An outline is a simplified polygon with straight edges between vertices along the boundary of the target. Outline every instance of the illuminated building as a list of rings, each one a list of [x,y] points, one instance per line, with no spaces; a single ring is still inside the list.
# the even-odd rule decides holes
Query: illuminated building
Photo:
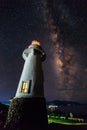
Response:
[[[16,94],[15,98],[16,97],[20,97],[18,98],[23,97],[42,97],[44,96],[43,85],[43,74],[42,69],[41,62],[45,60],[45,53],[42,49],[39,42],[34,40],[33,42],[32,40],[32,44],[26,49],[24,51],[22,55],[25,61],[24,67],[22,73],[18,87]]]

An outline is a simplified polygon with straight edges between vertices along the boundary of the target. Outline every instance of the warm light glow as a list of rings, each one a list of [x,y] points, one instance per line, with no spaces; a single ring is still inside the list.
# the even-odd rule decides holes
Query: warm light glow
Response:
[[[36,40],[33,40],[32,43],[33,45],[37,45],[40,46],[40,42]]]
[[[27,89],[28,85],[26,81],[23,81],[22,84],[21,93],[26,93],[28,90],[27,91],[28,87]]]

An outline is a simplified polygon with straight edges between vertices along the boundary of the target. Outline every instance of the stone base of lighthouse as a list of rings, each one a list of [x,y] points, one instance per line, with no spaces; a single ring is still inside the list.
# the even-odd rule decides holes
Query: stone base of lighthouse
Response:
[[[6,120],[5,128],[8,130],[26,130],[30,128],[36,129],[36,128],[40,129],[39,128],[45,129],[43,128],[47,128],[48,124],[47,115],[46,106],[45,99],[43,98],[38,98],[34,97],[36,98],[15,98],[11,100],[13,101],[11,101],[8,113],[7,122]]]

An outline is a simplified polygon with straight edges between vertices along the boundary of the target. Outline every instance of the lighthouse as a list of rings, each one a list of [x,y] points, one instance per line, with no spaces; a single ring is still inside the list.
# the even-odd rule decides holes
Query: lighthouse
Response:
[[[6,122],[5,127],[9,129],[9,130],[12,129],[16,128],[20,130],[22,129],[24,130],[28,128],[46,128],[48,124],[47,117],[46,104],[44,96],[44,82],[42,66],[42,62],[45,60],[46,56],[46,55],[40,44],[40,42],[36,40],[33,40],[31,44],[23,52],[22,56],[25,62],[24,63],[23,69],[19,82],[16,93],[15,97],[12,99],[10,105]]]
[[[18,98],[25,97],[23,98],[27,97],[25,98],[36,97],[44,97],[43,81],[42,63],[45,59],[46,56],[44,51],[42,49],[40,45],[39,41],[34,41],[36,40],[32,41],[32,43],[28,48],[24,50],[22,56],[25,61],[24,67],[23,70],[19,83],[18,88],[16,94],[15,98],[16,97]]]

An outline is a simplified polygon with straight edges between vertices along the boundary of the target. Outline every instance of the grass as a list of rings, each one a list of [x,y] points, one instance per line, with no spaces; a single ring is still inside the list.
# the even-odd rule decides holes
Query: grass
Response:
[[[73,117],[73,119],[63,119],[52,117],[48,117],[48,121],[49,125],[51,123],[56,123],[68,125],[87,125],[87,123],[82,122],[78,122],[75,118],[75,121]]]

